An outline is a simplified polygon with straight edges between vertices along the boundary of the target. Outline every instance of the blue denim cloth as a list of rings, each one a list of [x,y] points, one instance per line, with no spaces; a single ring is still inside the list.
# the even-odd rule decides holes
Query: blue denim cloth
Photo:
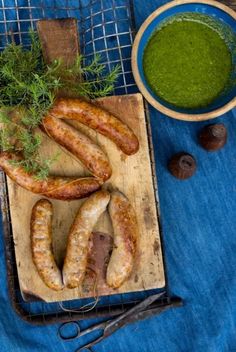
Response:
[[[95,347],[93,351],[108,352],[230,352],[236,351],[236,273],[236,228],[235,224],[236,208],[236,111],[232,111],[213,122],[222,122],[228,127],[228,143],[220,152],[208,153],[197,144],[197,135],[200,129],[209,122],[195,123],[188,123],[170,119],[151,108],[151,121],[155,152],[161,211],[161,221],[163,232],[168,278],[172,294],[180,296],[184,299],[184,307],[166,312],[147,321],[139,322],[122,329]],[[2,237],[0,235],[0,266],[1,278],[0,301],[0,352],[23,352],[74,351],[79,345],[79,341],[67,342],[60,341],[57,336],[57,325],[45,327],[34,327],[24,322],[15,314],[10,305],[6,285],[6,275]],[[165,167],[171,154],[183,150],[193,154],[197,161],[197,172],[190,180],[179,181],[170,175]],[[135,14],[138,27],[152,11],[161,5],[161,1],[147,1],[135,0]]]

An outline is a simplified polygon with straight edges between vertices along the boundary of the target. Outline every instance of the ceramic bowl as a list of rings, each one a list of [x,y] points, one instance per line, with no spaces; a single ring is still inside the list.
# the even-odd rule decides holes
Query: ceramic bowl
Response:
[[[136,35],[132,51],[132,68],[135,80],[141,92],[148,102],[155,108],[161,112],[173,118],[190,121],[199,121],[214,118],[225,113],[236,106],[236,85],[233,86],[208,106],[197,110],[193,109],[189,110],[177,108],[159,98],[150,88],[145,78],[142,62],[144,50],[149,39],[162,22],[172,16],[183,13],[192,12],[209,15],[218,20],[229,28],[233,35],[236,31],[236,13],[230,8],[219,2],[210,0],[195,1],[183,0],[175,0],[159,8],[150,15],[144,22]],[[231,49],[234,64],[235,58],[235,45]]]

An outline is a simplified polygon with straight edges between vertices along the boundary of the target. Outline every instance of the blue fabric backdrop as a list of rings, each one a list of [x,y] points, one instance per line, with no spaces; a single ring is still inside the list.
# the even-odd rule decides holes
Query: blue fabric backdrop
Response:
[[[162,315],[143,322],[140,322],[121,330],[94,348],[95,351],[105,352],[155,352],[236,352],[236,335],[235,331],[236,319],[236,223],[236,111],[232,111],[214,121],[224,122],[228,129],[229,135],[228,142],[224,149],[215,153],[208,153],[199,147],[196,136],[201,127],[207,123],[187,123],[173,120],[151,109],[151,119],[156,159],[162,223],[168,275],[171,292],[183,298],[185,303],[183,308],[168,311]],[[6,277],[2,236],[0,236],[0,267],[1,277],[0,300],[0,352],[23,352],[74,351],[79,345],[78,341],[62,343],[57,337],[57,326],[41,327],[34,327],[25,323],[15,314],[10,305],[6,285]],[[183,150],[187,151],[195,155],[198,166],[196,175],[190,179],[183,182],[176,180],[167,172],[166,165],[168,158],[174,153]],[[162,4],[161,0],[149,1],[135,0],[135,14],[138,27],[152,11]]]

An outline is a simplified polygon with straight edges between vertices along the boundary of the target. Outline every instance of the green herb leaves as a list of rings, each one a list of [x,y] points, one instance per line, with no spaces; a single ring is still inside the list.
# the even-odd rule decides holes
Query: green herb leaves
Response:
[[[111,72],[104,77],[105,64],[100,63],[101,59],[100,55],[95,55],[92,61],[88,65],[84,65],[84,58],[80,54],[75,62],[75,64],[62,75],[62,84],[65,88],[70,89],[70,91],[80,96],[84,96],[93,99],[100,97],[104,97],[112,92],[114,88],[114,83],[119,75],[120,69],[119,65],[115,66]]]
[[[21,45],[17,45],[13,43],[7,46],[4,51],[0,53],[0,146],[2,151],[9,151],[20,152],[23,157],[21,164],[27,172],[31,172],[38,178],[47,178],[51,164],[57,158],[42,159],[39,152],[41,143],[41,136],[34,130],[40,125],[42,118],[47,112],[53,104],[56,95],[59,89],[64,89],[76,95],[91,98],[102,97],[112,92],[114,88],[114,84],[119,74],[119,67],[117,66],[106,76],[103,75],[105,69],[104,65],[100,63],[100,57],[96,55],[89,65],[83,66],[84,59],[80,54],[72,68],[65,69],[59,59],[49,66],[45,64],[42,57],[41,48],[37,35],[30,31],[31,43],[31,50],[25,50]]]

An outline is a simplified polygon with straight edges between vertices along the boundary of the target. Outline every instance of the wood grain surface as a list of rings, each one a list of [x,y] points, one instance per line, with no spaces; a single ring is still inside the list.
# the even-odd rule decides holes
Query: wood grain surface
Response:
[[[62,60],[62,65],[65,65],[67,67],[71,66],[74,62],[77,55],[79,51],[79,46],[77,26],[78,26],[76,18],[67,18],[63,19],[50,19],[52,20],[44,19],[37,21],[37,27],[38,33],[42,48],[44,59],[46,63],[50,64],[56,59]]]
[[[227,6],[228,6],[235,11],[236,9],[236,1],[234,0],[226,0],[222,1],[222,0],[220,2],[226,5]]]
[[[103,245],[97,238],[93,241],[92,258],[94,254],[100,263],[94,266],[94,260],[90,261],[93,265],[92,269],[93,273],[98,269],[98,281],[89,269],[84,285],[79,289],[65,289],[60,292],[53,291],[46,286],[40,278],[32,261],[30,245],[30,222],[31,210],[36,201],[42,197],[35,195],[18,186],[9,179],[7,180],[9,192],[10,207],[18,274],[22,292],[35,295],[46,301],[55,301],[68,300],[83,297],[93,297],[95,288],[98,296],[123,292],[130,292],[163,287],[165,283],[163,263],[153,184],[152,178],[143,100],[140,94],[108,97],[98,100],[97,104],[105,108],[127,123],[134,131],[140,140],[140,149],[137,154],[130,156],[125,155],[107,138],[78,123],[71,123],[89,136],[107,152],[112,166],[113,172],[112,176],[103,187],[110,190],[118,188],[128,196],[136,212],[139,226],[139,240],[137,260],[131,278],[116,291],[107,287],[103,279],[105,266],[111,245],[111,240],[105,236],[113,235],[111,223],[107,212],[101,217],[95,229],[96,232],[102,233],[102,237],[108,245]],[[57,263],[62,266],[65,253],[67,236],[74,218],[83,200],[69,202],[52,200],[54,209],[53,230],[53,247]],[[55,142],[44,135],[43,139],[42,154],[47,156],[60,152],[60,159],[51,169],[52,174],[63,175],[83,176],[89,173],[70,155],[62,150]]]

